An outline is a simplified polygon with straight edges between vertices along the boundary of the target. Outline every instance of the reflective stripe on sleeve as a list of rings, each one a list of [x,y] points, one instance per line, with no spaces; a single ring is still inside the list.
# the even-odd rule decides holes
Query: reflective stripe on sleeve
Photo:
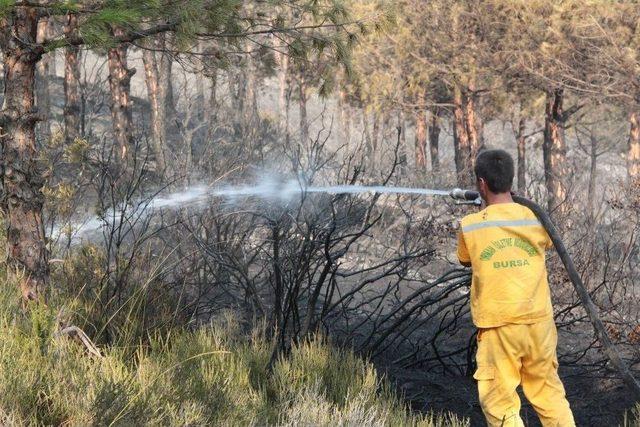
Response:
[[[463,232],[468,232],[484,228],[495,227],[512,227],[525,226],[542,225],[537,219],[531,219],[529,220],[503,220],[489,221],[473,224],[467,226],[463,226],[462,229]]]

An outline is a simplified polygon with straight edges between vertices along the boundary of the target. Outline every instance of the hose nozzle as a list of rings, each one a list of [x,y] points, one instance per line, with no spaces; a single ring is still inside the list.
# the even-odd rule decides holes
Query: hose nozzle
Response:
[[[455,188],[450,192],[450,196],[455,200],[457,204],[472,204],[477,206],[481,205],[482,200],[478,191],[472,190],[464,190],[459,188]]]

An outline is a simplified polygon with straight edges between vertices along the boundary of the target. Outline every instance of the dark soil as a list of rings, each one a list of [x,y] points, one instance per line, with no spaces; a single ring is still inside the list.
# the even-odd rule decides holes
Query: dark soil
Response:
[[[385,370],[386,374],[414,409],[418,411],[449,411],[461,416],[470,418],[472,427],[486,425],[478,400],[475,382],[472,378],[436,375],[420,370],[402,370],[393,368]],[[625,412],[634,405],[634,399],[621,382],[616,380],[579,376],[573,376],[571,372],[561,369],[561,374],[574,415],[577,426],[614,426],[621,425]],[[537,416],[520,391],[522,406],[521,416],[527,427],[541,426]]]

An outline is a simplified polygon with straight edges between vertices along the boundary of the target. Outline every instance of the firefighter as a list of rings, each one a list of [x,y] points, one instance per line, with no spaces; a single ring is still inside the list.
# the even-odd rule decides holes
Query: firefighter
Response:
[[[477,370],[474,375],[478,385],[479,401],[489,426],[524,426],[519,414],[521,405],[516,389],[520,385],[544,426],[565,427],[575,425],[563,385],[558,375],[557,347],[557,331],[554,321],[545,262],[545,250],[553,247],[550,238],[531,210],[512,201],[511,190],[514,174],[513,158],[503,150],[485,150],[478,155],[475,166],[477,188],[486,204],[485,209],[462,218],[460,225],[457,254],[461,264],[472,267],[471,310],[473,321],[478,330]]]

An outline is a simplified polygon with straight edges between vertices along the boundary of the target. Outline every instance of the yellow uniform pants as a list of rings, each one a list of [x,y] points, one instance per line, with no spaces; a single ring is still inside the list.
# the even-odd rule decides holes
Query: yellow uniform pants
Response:
[[[511,324],[489,329],[481,329],[478,334],[477,370],[473,377],[478,381],[479,398],[481,406],[489,426],[515,427],[525,426],[519,414],[521,405],[516,389],[521,384],[526,397],[537,413],[544,427],[560,427],[575,426],[572,413],[565,395],[565,391],[557,372],[558,365],[556,353],[557,339],[557,331],[553,320],[530,324]]]

